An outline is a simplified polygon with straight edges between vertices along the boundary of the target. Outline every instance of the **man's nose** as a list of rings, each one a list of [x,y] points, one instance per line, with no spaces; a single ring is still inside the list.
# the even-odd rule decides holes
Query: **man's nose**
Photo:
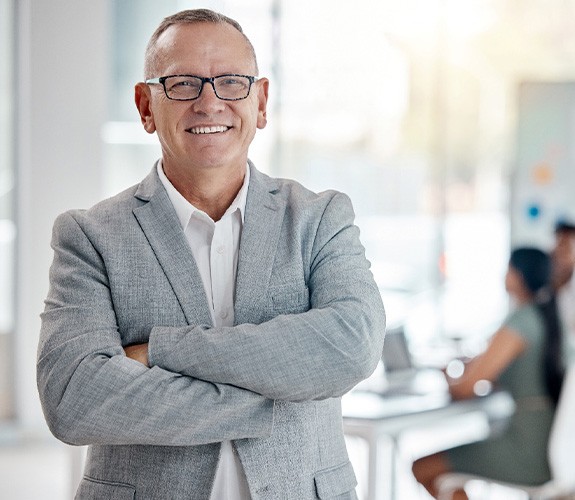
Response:
[[[214,83],[212,82],[205,82],[197,99],[193,101],[194,105],[197,110],[208,109],[221,108],[224,104],[222,100],[217,97],[215,90]]]

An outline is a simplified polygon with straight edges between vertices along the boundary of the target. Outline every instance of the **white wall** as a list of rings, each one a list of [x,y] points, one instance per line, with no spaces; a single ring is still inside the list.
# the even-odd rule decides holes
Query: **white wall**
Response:
[[[21,0],[17,2],[17,72],[18,77],[16,166],[17,172],[17,298],[15,352],[16,415],[25,430],[44,430],[45,426],[38,401],[35,378],[35,360],[40,322],[39,317],[48,288],[48,271],[52,256],[50,241],[52,224],[57,214],[69,208],[88,207],[101,197],[102,173],[102,152],[101,129],[106,117],[107,98],[109,35],[109,9],[107,1],[52,0],[48,1]]]

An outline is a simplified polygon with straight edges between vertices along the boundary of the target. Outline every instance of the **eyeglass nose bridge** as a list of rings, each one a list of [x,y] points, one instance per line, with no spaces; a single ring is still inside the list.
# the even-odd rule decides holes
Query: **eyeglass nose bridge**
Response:
[[[204,88],[204,84],[207,83],[211,84],[214,94],[217,98],[221,100],[221,99],[217,92],[215,85],[215,77],[196,77],[201,80],[201,84],[196,99],[199,99],[201,96]]]

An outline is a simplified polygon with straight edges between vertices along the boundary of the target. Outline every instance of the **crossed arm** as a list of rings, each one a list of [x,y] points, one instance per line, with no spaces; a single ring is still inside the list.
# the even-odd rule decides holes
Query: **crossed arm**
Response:
[[[378,290],[373,281],[354,227],[348,221],[339,228],[327,228],[318,236],[314,262],[309,282],[311,309],[305,313],[282,315],[260,325],[248,324],[227,328],[208,328],[204,326],[153,327],[147,343],[123,347],[125,343],[119,330],[105,261],[97,247],[86,234],[78,217],[64,215],[56,222],[53,243],[55,255],[51,273],[51,288],[42,317],[43,323],[38,355],[38,385],[45,415],[52,432],[63,441],[72,443],[191,445],[241,438],[269,436],[272,430],[274,400],[301,401],[339,396],[372,372],[381,352],[385,319]],[[206,422],[206,411],[216,417]]]

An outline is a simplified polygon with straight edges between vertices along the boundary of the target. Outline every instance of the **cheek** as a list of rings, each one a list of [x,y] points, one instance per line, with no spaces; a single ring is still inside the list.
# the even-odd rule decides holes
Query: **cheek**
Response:
[[[505,282],[505,287],[508,292],[513,291],[517,289],[518,283],[517,276],[512,272],[507,271],[509,272],[506,273],[504,284]]]
[[[175,113],[167,113],[163,112],[155,115],[154,118],[155,127],[157,131],[158,135],[162,135],[167,138],[168,137],[174,137],[177,133],[179,129],[179,125],[181,122],[181,116]]]
[[[248,125],[245,130],[244,144],[247,146],[252,142],[255,136],[256,132],[256,124],[255,120],[250,120],[249,124],[246,125]]]
[[[248,143],[252,141],[255,135],[257,127],[258,119],[256,114],[252,113],[244,113],[241,118],[241,134],[243,138],[241,142],[246,142]]]

